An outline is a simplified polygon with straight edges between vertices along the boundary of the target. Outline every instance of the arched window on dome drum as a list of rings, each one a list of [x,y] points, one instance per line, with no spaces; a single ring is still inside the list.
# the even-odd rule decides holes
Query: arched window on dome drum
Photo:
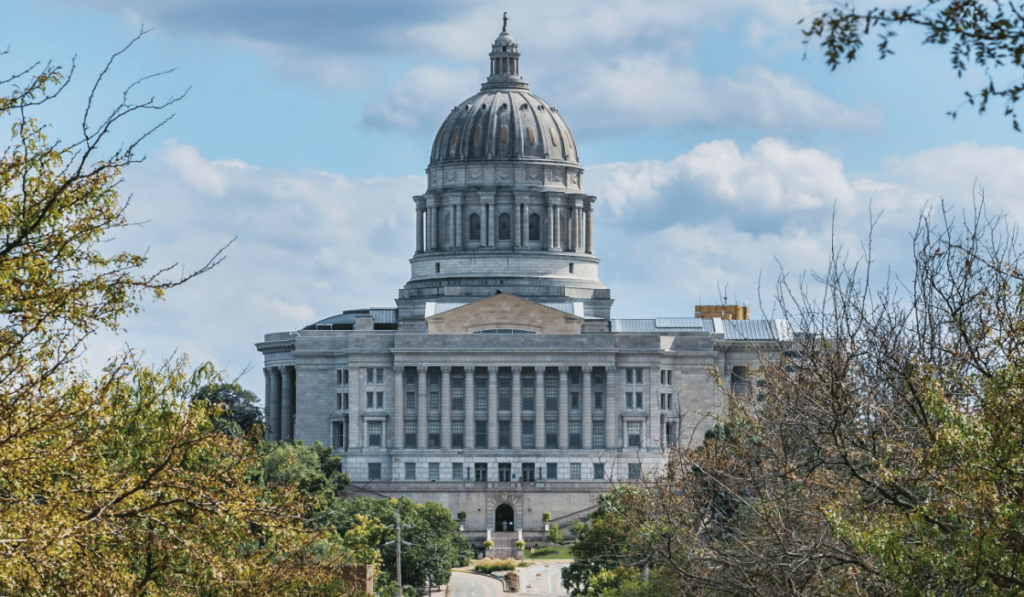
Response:
[[[535,213],[529,216],[529,241],[540,241],[540,215]]]
[[[446,245],[450,245],[451,241],[451,214],[446,214],[444,218],[443,237],[443,243]]]
[[[474,241],[480,241],[481,235],[481,220],[479,215],[474,213],[469,216],[469,240]]]
[[[506,213],[502,213],[499,218],[499,240],[511,240],[511,219],[510,215]]]
[[[563,249],[568,248],[568,229],[566,216],[562,215],[559,220],[560,226],[560,243]]]

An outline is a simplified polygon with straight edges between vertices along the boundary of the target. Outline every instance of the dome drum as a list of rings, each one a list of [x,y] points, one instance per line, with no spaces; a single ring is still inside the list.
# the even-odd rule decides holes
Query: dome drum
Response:
[[[510,164],[505,163],[467,162],[432,166],[427,169],[428,179],[428,190],[432,191],[447,188],[465,188],[471,190],[475,187],[522,188],[568,192],[581,192],[583,168],[559,164],[555,165],[542,161],[531,162]]]

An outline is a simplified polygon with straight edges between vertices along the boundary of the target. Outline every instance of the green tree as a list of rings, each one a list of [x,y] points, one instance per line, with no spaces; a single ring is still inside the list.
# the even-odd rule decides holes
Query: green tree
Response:
[[[564,535],[557,523],[551,525],[546,535],[547,540],[556,543],[561,543],[564,539]]]
[[[1015,130],[1020,131],[1016,105],[1024,89],[1021,77],[1024,66],[1024,3],[1014,0],[927,0],[899,8],[875,7],[859,10],[853,3],[845,3],[812,17],[803,33],[806,43],[818,39],[828,65],[834,69],[844,62],[851,62],[857,58],[867,36],[876,35],[879,57],[883,59],[894,53],[891,42],[899,29],[912,29],[922,32],[924,44],[948,47],[951,65],[958,77],[962,77],[972,63],[987,77],[987,84],[975,90],[965,90],[966,102],[983,113],[992,99],[1003,99],[1004,114],[1010,116]],[[954,118],[959,110],[953,109],[948,113]]]
[[[193,402],[203,400],[219,408],[214,420],[217,427],[234,436],[244,436],[251,433],[257,436],[261,436],[264,430],[262,412],[258,405],[259,401],[256,395],[250,391],[243,389],[236,383],[213,383],[203,386],[192,398]]]
[[[608,493],[598,497],[598,508],[588,515],[589,525],[584,525],[577,534],[569,549],[574,561],[562,571],[562,585],[575,596],[599,594],[627,578],[632,578],[632,573],[648,564],[646,558],[641,554],[634,552],[628,536],[629,532],[628,519],[621,515],[624,497],[628,494],[643,490],[635,486],[619,486]],[[596,575],[603,573],[604,582],[601,591],[593,592]]]
[[[167,279],[165,270],[149,272],[144,254],[105,251],[107,234],[128,225],[118,185],[124,169],[139,161],[137,140],[103,155],[101,148],[118,145],[110,136],[135,114],[165,108],[178,99],[131,101],[143,81],[125,91],[119,104],[102,111],[97,98],[107,96],[103,80],[114,58],[96,81],[85,109],[80,138],[64,143],[32,116],[40,105],[56,102],[70,79],[58,66],[37,66],[0,81],[0,127],[11,132],[0,165],[0,595],[67,595],[71,596],[303,594],[344,591],[336,579],[352,553],[326,533],[303,528],[299,516],[303,509],[294,488],[252,482],[259,459],[258,446],[215,431],[208,405],[188,401],[203,385],[219,381],[209,364],[191,370],[182,358],[154,370],[141,365],[130,351],[111,360],[101,374],[90,374],[81,361],[85,341],[99,330],[119,330],[125,317],[137,311],[143,298],[156,296],[214,265],[219,257],[185,278]]]

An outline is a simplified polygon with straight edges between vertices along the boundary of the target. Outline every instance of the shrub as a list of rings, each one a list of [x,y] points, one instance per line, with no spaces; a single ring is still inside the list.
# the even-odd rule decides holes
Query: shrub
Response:
[[[485,551],[487,551],[493,548],[494,544],[494,542],[489,540],[485,540],[483,543],[483,547]]]
[[[542,515],[542,521],[545,525],[546,524],[550,521],[552,517],[550,512],[543,512]]]
[[[499,559],[485,558],[477,563],[475,570],[479,572],[490,573],[500,571],[515,571],[518,562],[513,558]]]
[[[515,545],[517,550],[524,550],[526,545],[526,544],[524,540],[516,540]]]
[[[560,543],[563,541],[564,537],[563,533],[560,528],[558,524],[553,524],[550,528],[545,537],[550,541],[554,543]]]
[[[467,516],[466,512],[465,511],[461,511],[457,513],[457,518],[460,522],[464,522],[466,520]]]

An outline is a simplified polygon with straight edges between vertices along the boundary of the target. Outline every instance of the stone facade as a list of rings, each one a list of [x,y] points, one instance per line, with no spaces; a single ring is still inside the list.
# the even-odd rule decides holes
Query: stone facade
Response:
[[[785,322],[693,317],[613,320],[611,292],[598,280],[598,260],[593,251],[593,197],[583,193],[574,140],[557,110],[530,93],[518,73],[518,46],[504,30],[491,48],[492,72],[481,92],[455,108],[440,129],[431,153],[427,194],[414,197],[417,224],[410,279],[396,300],[397,308],[350,310],[294,332],[268,334],[256,347],[265,355],[267,438],[319,441],[342,452],[353,490],[441,503],[453,512],[466,511],[468,534],[511,528],[539,535],[543,511],[567,521],[593,507],[598,493],[657,471],[671,448],[699,442],[721,408],[722,397],[709,377],[713,372],[729,383],[742,385],[758,361],[758,349],[789,334]]]

